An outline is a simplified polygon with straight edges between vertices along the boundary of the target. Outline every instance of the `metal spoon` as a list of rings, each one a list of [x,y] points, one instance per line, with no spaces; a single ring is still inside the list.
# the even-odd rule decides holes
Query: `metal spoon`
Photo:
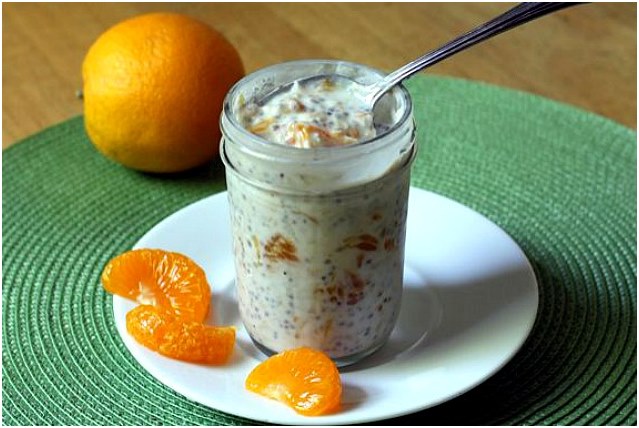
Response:
[[[321,79],[344,80],[352,85],[356,85],[353,92],[359,94],[365,104],[369,106],[371,111],[382,96],[393,87],[407,78],[429,66],[437,63],[465,49],[489,38],[547,14],[568,7],[583,3],[561,3],[548,2],[544,3],[521,3],[493,19],[460,36],[440,47],[431,51],[391,73],[374,83],[367,85],[360,84],[345,76],[334,74],[325,74],[313,76],[296,81],[301,86]],[[262,98],[258,104],[264,105],[273,96],[289,90],[294,82],[279,87]]]

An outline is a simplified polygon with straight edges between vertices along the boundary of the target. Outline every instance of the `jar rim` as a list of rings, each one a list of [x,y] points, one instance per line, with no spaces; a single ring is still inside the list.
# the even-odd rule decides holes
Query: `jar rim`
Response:
[[[223,135],[225,123],[230,124],[234,131],[241,135],[245,146],[258,152],[268,151],[270,155],[280,154],[285,157],[292,156],[311,157],[317,160],[329,153],[334,154],[339,151],[339,157],[350,157],[364,152],[373,151],[378,147],[384,145],[383,141],[394,135],[412,116],[413,106],[412,99],[408,91],[400,82],[393,90],[398,90],[401,95],[404,107],[401,117],[397,120],[384,132],[364,142],[340,146],[304,148],[273,143],[247,130],[237,119],[233,111],[233,105],[243,86],[252,81],[286,66],[332,65],[349,67],[355,70],[361,70],[371,75],[386,76],[383,72],[368,66],[348,61],[320,59],[308,59],[283,62],[262,68],[242,78],[229,90],[224,99],[221,123]]]

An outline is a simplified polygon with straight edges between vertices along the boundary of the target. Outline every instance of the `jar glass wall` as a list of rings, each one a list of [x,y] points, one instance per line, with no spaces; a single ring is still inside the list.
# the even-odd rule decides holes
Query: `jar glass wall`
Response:
[[[374,81],[382,73],[360,65],[336,61],[298,61],[265,68],[244,78],[227,95],[221,121],[223,136],[220,153],[225,164],[233,234],[238,302],[243,323],[257,346],[268,354],[300,346],[310,346],[324,351],[340,365],[350,364],[373,352],[385,343],[396,321],[400,308],[410,167],[415,155],[414,130],[411,98],[401,85],[389,94],[379,108],[390,109],[394,120],[389,131],[371,140],[353,145],[304,149],[270,143],[242,128],[237,116],[238,105],[254,98],[258,99],[278,86],[303,77],[334,72],[364,83]]]

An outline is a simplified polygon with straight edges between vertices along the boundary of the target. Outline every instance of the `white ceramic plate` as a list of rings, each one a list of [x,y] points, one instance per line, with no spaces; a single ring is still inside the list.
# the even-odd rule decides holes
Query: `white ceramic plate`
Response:
[[[166,218],[147,233],[134,247],[160,248],[183,253],[191,257],[205,269],[212,288],[212,324],[238,326],[236,350],[229,364],[221,368],[173,361],[140,346],[126,332],[125,315],[136,303],[115,296],[113,304],[117,329],[127,347],[138,362],[158,380],[189,399],[224,412],[265,422],[299,425],[312,424],[354,424],[400,416],[436,405],[468,391],[499,370],[520,348],[533,326],[538,304],[537,284],[532,268],[517,244],[501,229],[483,216],[452,200],[417,188],[411,188],[408,214],[404,296],[398,323],[388,343],[378,352],[364,361],[342,370],[343,404],[340,413],[319,417],[303,417],[281,404],[246,391],[243,383],[250,370],[265,358],[253,345],[239,318],[234,291],[234,275],[227,198],[226,192],[214,195],[186,207]]]

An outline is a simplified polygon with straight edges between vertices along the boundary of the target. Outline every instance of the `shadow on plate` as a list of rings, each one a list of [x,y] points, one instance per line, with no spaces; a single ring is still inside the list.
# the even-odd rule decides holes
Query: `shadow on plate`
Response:
[[[495,335],[499,334],[498,329],[503,328],[508,331],[512,325],[503,325],[521,305],[525,307],[530,298],[535,298],[528,283],[531,278],[528,266],[522,265],[517,267],[482,278],[475,278],[466,282],[439,282],[429,279],[427,272],[419,272],[418,278],[406,282],[402,301],[402,305],[399,318],[388,342],[377,352],[360,362],[342,369],[344,373],[369,369],[386,364],[392,361],[396,363],[393,370],[400,370],[405,361],[409,366],[413,359],[418,358],[422,364],[430,358],[434,361],[450,351],[446,345],[452,342],[463,340],[463,336],[481,331],[485,335],[487,331]]]
[[[341,403],[340,412],[352,410],[357,408],[361,406],[365,403],[368,396],[369,396],[369,392],[362,388],[358,386],[352,384],[346,383],[342,383],[342,399]]]

